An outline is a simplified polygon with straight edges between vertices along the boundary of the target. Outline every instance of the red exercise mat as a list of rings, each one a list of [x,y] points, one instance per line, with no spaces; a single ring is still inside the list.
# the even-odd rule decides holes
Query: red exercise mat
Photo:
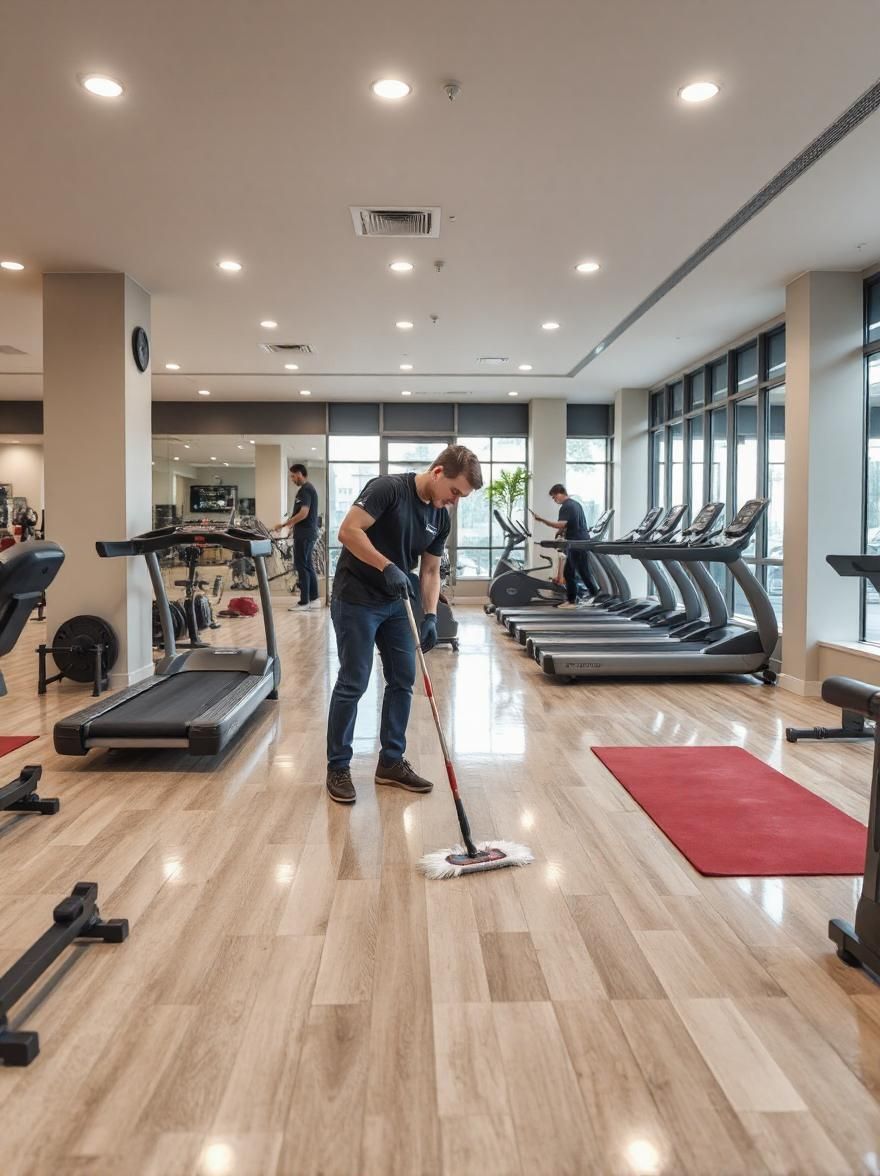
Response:
[[[595,747],[591,749],[700,874],[719,876],[861,875],[865,863],[866,827],[739,747],[693,746],[688,747]]]
[[[0,736],[0,758],[35,740],[38,736]]]

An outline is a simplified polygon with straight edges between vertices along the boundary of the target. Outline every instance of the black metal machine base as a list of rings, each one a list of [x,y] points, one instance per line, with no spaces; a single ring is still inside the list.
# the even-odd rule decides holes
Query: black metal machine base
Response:
[[[75,885],[71,894],[56,906],[53,913],[53,924],[16,962],[0,979],[0,1060],[7,1066],[28,1066],[39,1054],[39,1038],[36,1031],[8,1029],[9,1010],[33,985],[63,951],[76,939],[91,939],[116,944],[123,942],[128,937],[129,925],[126,919],[102,920],[97,905],[97,883],[80,882]]]
[[[865,740],[874,738],[874,724],[866,720],[865,716],[853,711],[843,710],[841,714],[841,726],[837,728],[816,727],[807,729],[786,728],[785,734],[788,742],[795,742],[802,740]]]
[[[36,813],[46,815],[54,815],[60,810],[60,801],[56,798],[41,798],[37,793],[37,786],[42,773],[42,767],[38,765],[28,765],[23,768],[21,773],[17,779],[0,788],[0,811]]]
[[[860,938],[851,924],[839,919],[832,919],[829,923],[828,931],[829,937],[837,946],[837,955],[846,964],[853,967],[861,966],[872,972],[876,978],[880,980],[880,954]]]

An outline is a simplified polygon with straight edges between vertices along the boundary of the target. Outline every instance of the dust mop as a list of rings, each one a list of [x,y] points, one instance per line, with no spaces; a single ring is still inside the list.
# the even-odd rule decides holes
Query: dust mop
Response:
[[[456,776],[444,735],[414,615],[408,597],[403,597],[423,678],[425,692],[429,701],[443,756],[449,784],[455,803],[463,844],[425,855],[418,864],[430,879],[444,879],[474,872],[528,864],[534,860],[531,852],[526,846],[508,841],[482,842],[475,844],[472,839],[469,823],[458,788]]]

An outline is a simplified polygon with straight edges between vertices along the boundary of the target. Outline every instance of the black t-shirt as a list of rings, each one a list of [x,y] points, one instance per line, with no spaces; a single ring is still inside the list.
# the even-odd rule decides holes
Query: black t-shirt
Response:
[[[586,518],[581,504],[573,498],[568,498],[559,507],[558,521],[566,523],[565,538],[571,540],[583,540],[589,538]]]
[[[304,507],[308,507],[309,512],[305,519],[295,525],[293,529],[295,535],[305,536],[318,532],[318,498],[317,491],[311,483],[307,481],[297,488],[297,492],[290,518]]]
[[[415,473],[377,477],[368,482],[354,504],[365,511],[377,521],[366,532],[373,546],[406,573],[411,572],[424,552],[441,557],[450,529],[450,516],[445,508],[438,509],[420,499],[415,488]],[[356,558],[349,550],[343,549],[338,561],[333,590],[334,596],[351,603],[367,604],[387,602],[390,596],[382,572]]]

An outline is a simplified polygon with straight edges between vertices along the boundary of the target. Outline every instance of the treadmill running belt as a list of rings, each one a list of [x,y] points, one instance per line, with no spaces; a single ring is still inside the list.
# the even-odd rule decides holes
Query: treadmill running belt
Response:
[[[231,691],[248,675],[245,671],[184,671],[172,675],[149,689],[90,721],[88,734],[92,738],[186,738],[190,724]]]

